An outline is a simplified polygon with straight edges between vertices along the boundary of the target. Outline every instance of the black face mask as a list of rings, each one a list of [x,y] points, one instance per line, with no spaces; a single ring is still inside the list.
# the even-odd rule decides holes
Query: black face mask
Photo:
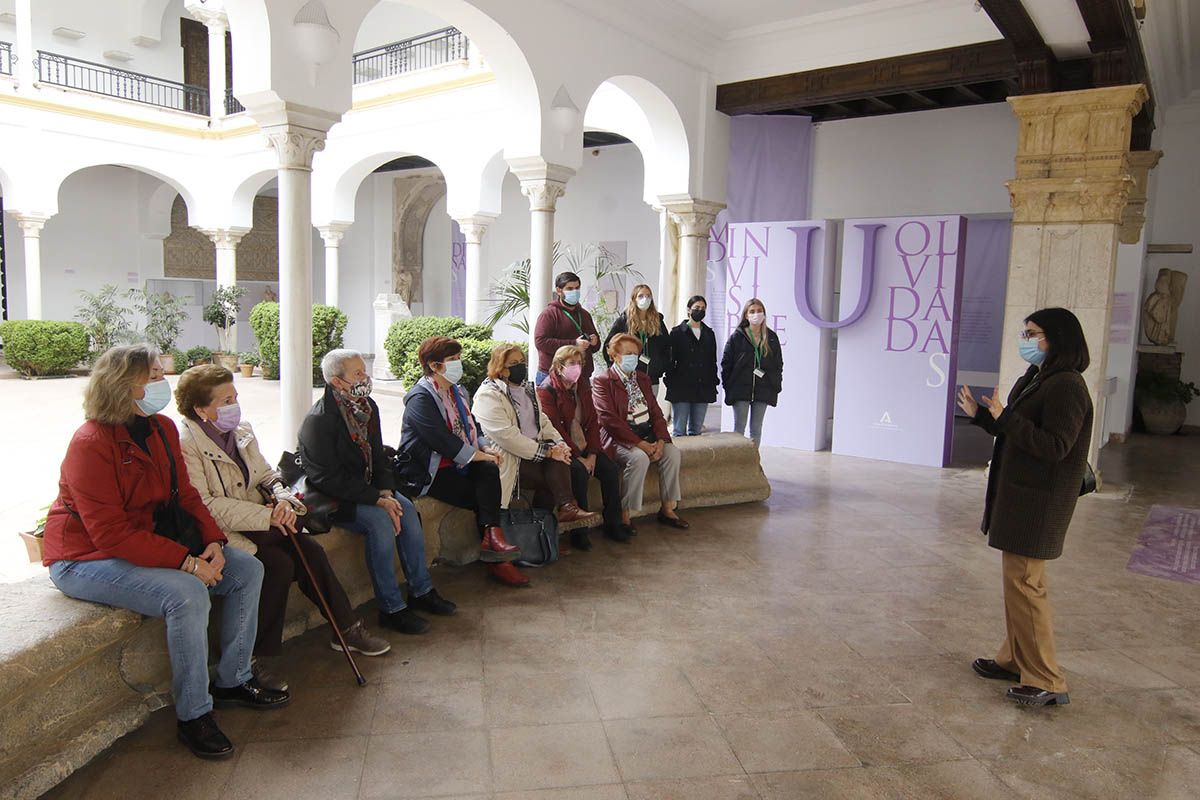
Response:
[[[695,308],[690,311],[690,317],[693,321],[698,322],[702,321],[705,317],[706,313],[706,309],[700,308]]]
[[[520,385],[526,382],[528,375],[528,368],[526,363],[521,363],[509,367],[509,372],[508,381],[514,384]]]

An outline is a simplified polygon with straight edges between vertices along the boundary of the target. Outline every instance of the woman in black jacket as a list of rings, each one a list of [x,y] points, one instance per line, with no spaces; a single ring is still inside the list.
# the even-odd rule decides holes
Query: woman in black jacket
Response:
[[[668,368],[670,360],[670,334],[662,314],[656,309],[651,288],[644,284],[638,284],[633,290],[626,308],[615,320],[603,344],[604,357],[610,368],[613,363],[609,350],[609,343],[618,334],[627,333],[640,340],[642,348],[637,369],[649,376],[653,388],[657,391],[660,380]]]
[[[670,359],[665,378],[667,386],[666,400],[672,404],[674,424],[673,435],[677,437],[701,434],[708,406],[716,400],[716,388],[718,384],[716,339],[714,331],[703,322],[706,312],[706,300],[701,296],[694,296],[688,301],[689,319],[672,329],[670,336]]]
[[[724,390],[725,404],[734,407],[734,430],[743,436],[749,419],[751,436],[757,446],[761,444],[762,426],[767,406],[776,406],[782,388],[783,362],[781,346],[777,334],[766,325],[765,305],[756,297],[745,305],[739,325],[726,342],[721,365],[721,379]]]
[[[1008,698],[1027,705],[1062,705],[1069,702],[1065,678],[1057,660],[1045,576],[1046,561],[1058,558],[1085,478],[1093,421],[1093,404],[1083,373],[1091,361],[1082,328],[1074,314],[1063,308],[1048,308],[1029,315],[1019,342],[1021,355],[1031,366],[1010,392],[1007,408],[995,393],[976,401],[968,387],[961,387],[957,403],[977,424],[996,438],[989,471],[982,528],[990,546],[1003,551],[1003,582],[1007,637],[994,659],[976,659],[972,667],[980,676],[1020,684],[1009,689]]]

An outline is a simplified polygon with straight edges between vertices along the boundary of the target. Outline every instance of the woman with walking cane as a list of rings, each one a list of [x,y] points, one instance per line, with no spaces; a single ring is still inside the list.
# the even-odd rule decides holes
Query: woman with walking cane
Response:
[[[293,580],[333,626],[330,648],[346,653],[360,683],[364,683],[350,651],[376,657],[391,650],[388,641],[370,633],[355,615],[348,596],[336,576],[322,547],[311,536],[300,534],[297,513],[303,514],[306,508],[282,483],[278,474],[263,457],[251,425],[242,418],[231,371],[215,364],[191,367],[181,375],[175,393],[178,411],[184,416],[180,442],[189,477],[217,524],[226,532],[231,545],[254,554],[264,565],[257,638],[254,647],[253,672],[264,685],[287,688],[286,681],[271,675],[262,660],[280,655],[288,594]]]

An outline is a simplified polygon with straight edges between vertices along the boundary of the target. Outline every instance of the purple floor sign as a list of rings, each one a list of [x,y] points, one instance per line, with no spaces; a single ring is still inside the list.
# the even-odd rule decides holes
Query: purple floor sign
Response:
[[[1158,505],[1153,505],[1150,511],[1128,563],[1127,570],[1144,575],[1185,582],[1200,583],[1200,509],[1191,509]]]
[[[848,220],[844,223],[834,420],[833,453],[938,467],[949,464],[951,448],[966,220],[958,216]]]

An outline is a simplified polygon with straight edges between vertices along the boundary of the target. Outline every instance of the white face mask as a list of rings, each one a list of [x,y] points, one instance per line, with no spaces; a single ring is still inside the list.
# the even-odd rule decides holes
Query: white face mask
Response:
[[[653,302],[653,298],[643,295],[639,295],[635,301],[638,308],[643,311],[649,309]]]
[[[765,313],[763,312],[756,311],[748,313],[747,319],[751,325],[758,326],[763,324],[765,320]]]

